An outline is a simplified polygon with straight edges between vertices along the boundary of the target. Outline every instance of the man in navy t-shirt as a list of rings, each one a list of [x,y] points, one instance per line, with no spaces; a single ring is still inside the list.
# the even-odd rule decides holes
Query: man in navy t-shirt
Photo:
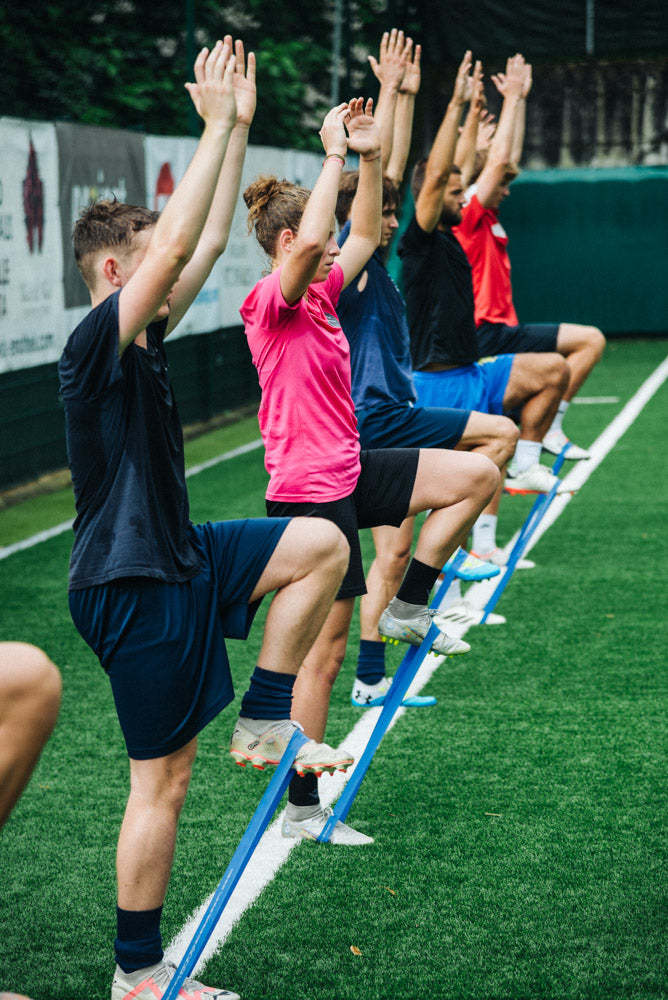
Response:
[[[330,522],[314,519],[259,519],[194,525],[190,522],[181,425],[170,382],[164,341],[195,299],[228,239],[255,102],[254,57],[250,54],[246,70],[242,43],[228,37],[211,50],[203,49],[194,65],[196,82],[185,85],[204,123],[201,139],[185,174],[161,215],[141,207],[103,200],[84,210],[73,231],[75,259],[90,292],[92,310],[70,336],[59,364],[69,458],[77,506],[68,599],[74,622],[108,674],[130,761],[131,788],[119,840],[117,858],[118,891],[116,964],[111,1000],[160,1000],[175,970],[164,958],[160,930],[161,911],[171,871],[178,818],[189,783],[199,731],[234,697],[224,638],[245,638],[263,595],[276,591],[267,615],[264,641],[229,749],[236,762],[261,767],[277,763],[296,729],[289,716],[295,675],[331,607],[348,563],[348,548],[342,533]],[[300,772],[347,767],[351,756],[310,740],[300,748],[294,766]],[[187,998],[238,996],[186,978],[180,994]]]

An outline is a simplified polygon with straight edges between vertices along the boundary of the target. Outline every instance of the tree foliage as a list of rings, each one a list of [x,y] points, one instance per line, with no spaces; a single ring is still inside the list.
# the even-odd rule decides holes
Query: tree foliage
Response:
[[[295,148],[319,148],[317,130],[330,101],[331,58],[335,0],[315,4],[310,0],[231,0],[221,7],[215,0],[192,0],[194,31],[189,37],[187,1],[108,0],[86,3],[79,0],[47,0],[34,7],[7,3],[0,7],[0,35],[3,41],[3,57],[0,67],[0,114],[27,119],[70,121],[144,131],[156,134],[188,134],[194,120],[183,85],[192,75],[192,61],[199,48],[228,32],[242,39],[257,55],[259,103],[253,130],[253,142]],[[376,51],[381,32],[390,25],[385,0],[342,0],[345,20],[341,78],[359,92],[375,96],[377,85],[367,69],[366,52]]]

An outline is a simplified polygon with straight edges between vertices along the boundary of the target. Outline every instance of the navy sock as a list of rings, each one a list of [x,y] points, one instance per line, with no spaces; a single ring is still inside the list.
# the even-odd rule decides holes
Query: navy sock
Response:
[[[429,566],[413,558],[410,563],[396,597],[405,603],[423,606],[428,604],[431,591],[442,569]]]
[[[301,806],[313,806],[319,803],[318,782],[316,775],[312,773],[307,773],[303,776],[296,774],[291,779],[288,789],[288,800],[292,805]]]
[[[270,671],[256,666],[252,674],[249,687],[242,700],[240,715],[250,718],[259,719],[290,719],[292,697],[292,690],[296,679],[295,675]]]
[[[356,673],[357,679],[368,685],[377,684],[385,675],[385,645],[382,641],[360,640]]]
[[[162,906],[155,909],[144,911],[128,911],[117,907],[117,936],[114,943],[116,962],[124,972],[130,973],[162,961],[163,955],[160,928]]]

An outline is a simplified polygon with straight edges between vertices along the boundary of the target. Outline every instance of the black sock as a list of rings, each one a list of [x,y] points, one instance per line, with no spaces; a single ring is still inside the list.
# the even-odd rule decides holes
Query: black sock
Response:
[[[298,806],[313,806],[319,803],[318,786],[318,781],[316,775],[312,773],[308,773],[303,776],[295,774],[290,781],[288,791],[288,800],[290,804]]]
[[[163,957],[160,928],[162,906],[151,910],[141,911],[128,911],[117,907],[117,935],[114,944],[117,963],[124,972],[130,973],[155,964],[161,961]]]
[[[284,719],[290,717],[292,697],[292,690],[296,679],[294,675],[278,673],[256,666],[250,680],[250,685],[242,700],[240,715],[256,719]]]
[[[408,604],[424,606],[428,604],[431,591],[441,571],[440,567],[436,568],[427,565],[413,558],[410,563],[396,597]]]

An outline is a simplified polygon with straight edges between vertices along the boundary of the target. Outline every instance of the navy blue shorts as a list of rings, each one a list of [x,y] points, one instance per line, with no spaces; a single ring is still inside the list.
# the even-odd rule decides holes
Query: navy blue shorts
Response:
[[[440,406],[427,408],[417,405],[389,404],[385,406],[357,410],[356,414],[361,446],[365,449],[396,448],[435,448],[454,449],[463,435],[471,411]]]
[[[250,597],[289,521],[248,519],[191,526],[190,539],[200,558],[201,570],[195,577],[182,583],[168,583],[143,577],[124,578],[69,593],[70,610],[77,629],[95,653],[109,677],[129,757],[136,759],[162,758],[184,746],[235,697],[224,638],[246,639],[260,601],[250,603]]]
[[[514,326],[499,324],[485,323],[480,326],[477,331],[478,348],[481,355],[497,355],[501,353],[553,352],[557,350],[557,338],[560,324],[521,324]]]
[[[361,471],[354,493],[347,497],[324,503],[266,500],[267,511],[270,517],[287,516],[321,517],[333,521],[344,534],[350,546],[350,559],[348,568],[336,600],[360,596],[367,592],[358,533],[358,529],[386,525],[399,526],[408,514],[415,481],[420,449],[396,449],[363,450],[360,455]]]
[[[503,400],[510,375],[514,356],[510,353],[471,364],[441,371],[415,371],[413,376],[420,406],[429,408],[447,405],[453,407],[498,415],[503,413]]]

